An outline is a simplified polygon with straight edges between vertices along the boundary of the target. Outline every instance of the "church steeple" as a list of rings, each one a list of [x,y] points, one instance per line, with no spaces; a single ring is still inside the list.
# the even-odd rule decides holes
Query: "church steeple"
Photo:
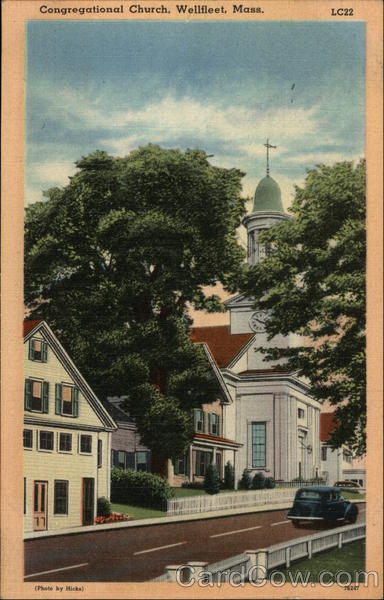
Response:
[[[266,176],[259,182],[254,196],[253,213],[258,212],[275,211],[284,213],[283,205],[282,205],[280,188],[276,181],[270,176],[269,152],[270,148],[275,149],[278,147],[270,144],[268,139],[265,145],[266,149]]]
[[[281,196],[281,191],[279,186],[275,180],[270,176],[269,150],[278,148],[269,143],[269,138],[267,142],[263,144],[266,148],[266,176],[259,181],[255,192],[252,212],[243,219],[243,224],[247,228],[248,238],[248,261],[250,265],[254,265],[258,264],[265,254],[265,248],[259,242],[259,235],[262,230],[270,227],[278,222],[289,218],[284,212]]]
[[[265,146],[267,150],[266,157],[266,175],[269,176],[269,149],[271,148],[276,149],[277,147],[270,144],[269,143],[269,139],[267,139],[267,143],[263,145]]]

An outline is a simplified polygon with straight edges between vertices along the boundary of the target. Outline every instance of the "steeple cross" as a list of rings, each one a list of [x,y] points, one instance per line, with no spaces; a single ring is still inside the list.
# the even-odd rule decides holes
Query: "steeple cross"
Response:
[[[278,147],[273,145],[269,144],[269,140],[267,138],[267,143],[263,145],[266,147],[267,151],[267,165],[266,172],[268,177],[269,175],[269,170],[270,172],[269,165],[269,149],[271,148],[275,149]]]

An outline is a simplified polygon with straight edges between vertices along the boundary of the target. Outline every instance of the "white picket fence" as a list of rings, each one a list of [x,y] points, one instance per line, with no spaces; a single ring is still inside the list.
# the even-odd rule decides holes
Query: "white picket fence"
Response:
[[[213,495],[199,495],[188,497],[171,499],[167,501],[167,516],[186,515],[198,513],[261,506],[269,504],[277,504],[294,501],[293,500],[298,487],[294,488],[282,488],[235,492]]]
[[[365,522],[341,527],[314,534],[314,535],[293,539],[280,544],[257,550],[248,550],[243,553],[212,564],[201,562],[189,562],[183,565],[171,565],[167,566],[164,574],[158,577],[153,581],[160,582],[176,582],[180,579],[184,584],[192,580],[196,581],[201,577],[205,578],[209,577],[214,582],[221,582],[228,581],[231,574],[236,576],[242,581],[246,581],[266,578],[270,570],[280,566],[290,567],[292,561],[305,558],[312,558],[313,554],[336,547],[340,548],[345,544],[365,538],[366,534]]]

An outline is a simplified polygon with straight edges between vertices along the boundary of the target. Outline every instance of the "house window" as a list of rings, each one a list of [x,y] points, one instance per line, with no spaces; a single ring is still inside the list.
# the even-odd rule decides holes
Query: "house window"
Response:
[[[303,419],[305,417],[305,413],[304,409],[300,408],[298,408],[298,417],[299,419]]]
[[[29,340],[29,359],[33,361],[43,362],[47,362],[48,344],[44,341],[40,339],[33,339],[33,338]]]
[[[29,429],[24,429],[23,432],[23,447],[26,448],[32,448],[33,446],[33,431]]]
[[[68,481],[55,480],[54,485],[54,514],[61,514],[68,515]]]
[[[125,469],[126,467],[126,452],[124,451],[114,451],[114,461],[113,463],[116,468]]]
[[[324,445],[321,449],[321,459],[322,461],[326,461],[327,459],[327,447],[324,447]]]
[[[63,384],[55,384],[55,413],[61,415],[77,417],[78,415],[78,390],[76,387]]]
[[[149,471],[149,452],[145,451],[137,451],[136,454],[136,470],[139,471]]]
[[[25,389],[24,402],[25,410],[48,413],[49,393],[49,383],[45,381],[40,381],[29,379],[25,379]]]
[[[97,464],[98,468],[101,468],[102,466],[102,440],[98,440],[97,455]]]
[[[343,457],[344,461],[348,463],[352,463],[352,455],[348,452],[344,450],[343,451]]]
[[[200,451],[196,451],[196,455],[195,474],[198,476],[205,476],[207,468],[211,463],[212,459],[212,454],[209,452]]]
[[[54,437],[53,433],[54,432],[41,430],[39,433],[39,449],[42,450],[47,450],[52,451],[54,447]]]
[[[185,455],[175,460],[174,465],[174,474],[177,475],[188,475],[189,473],[189,455]]]
[[[215,413],[210,413],[209,416],[209,433],[215,435],[219,436],[219,415]]]
[[[81,435],[80,438],[80,453],[89,454],[93,453],[92,452],[92,436],[88,435]]]
[[[204,414],[203,410],[197,409],[195,409],[195,431],[198,432],[204,432]]]
[[[264,468],[266,465],[266,422],[257,422],[252,424],[252,468]]]
[[[72,452],[72,434],[64,433],[60,433],[59,436],[59,451],[62,452]]]

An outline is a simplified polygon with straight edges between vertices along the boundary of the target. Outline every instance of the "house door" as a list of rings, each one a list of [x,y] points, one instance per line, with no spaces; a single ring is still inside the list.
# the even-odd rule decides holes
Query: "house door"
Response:
[[[33,530],[36,531],[47,530],[47,482],[41,481],[34,481],[33,492]]]
[[[94,521],[94,478],[83,478],[82,501],[82,525],[92,525]]]

